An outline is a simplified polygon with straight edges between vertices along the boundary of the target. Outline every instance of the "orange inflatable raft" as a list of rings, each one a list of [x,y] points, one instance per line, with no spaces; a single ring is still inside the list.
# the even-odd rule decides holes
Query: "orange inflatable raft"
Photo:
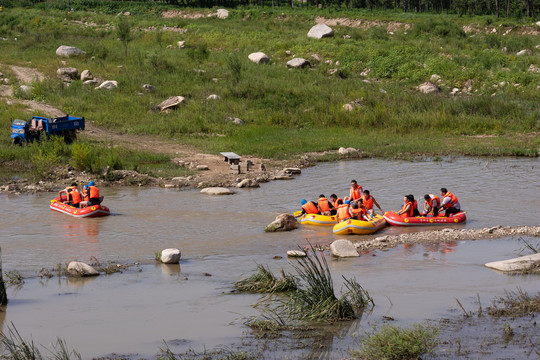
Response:
[[[78,208],[70,205],[61,201],[59,196],[55,199],[51,200],[50,209],[55,211],[76,217],[84,218],[85,217],[101,217],[110,215],[110,211],[108,207],[101,205],[92,205],[82,208]]]
[[[418,216],[416,217],[403,217],[392,211],[388,211],[383,215],[389,225],[399,226],[438,225],[442,225],[462,223],[466,222],[466,213],[461,211],[448,217],[443,216],[431,217]]]

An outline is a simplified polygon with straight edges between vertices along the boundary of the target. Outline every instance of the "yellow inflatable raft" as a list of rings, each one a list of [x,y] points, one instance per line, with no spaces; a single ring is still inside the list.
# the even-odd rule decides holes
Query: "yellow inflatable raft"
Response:
[[[337,218],[335,215],[329,216],[322,215],[318,214],[304,214],[300,219],[300,223],[303,224],[308,225],[331,226],[336,224],[337,222]]]
[[[370,234],[374,233],[386,225],[386,221],[384,217],[380,215],[375,215],[372,220],[368,221],[350,219],[337,223],[333,228],[333,233],[337,235],[357,234],[360,235]]]

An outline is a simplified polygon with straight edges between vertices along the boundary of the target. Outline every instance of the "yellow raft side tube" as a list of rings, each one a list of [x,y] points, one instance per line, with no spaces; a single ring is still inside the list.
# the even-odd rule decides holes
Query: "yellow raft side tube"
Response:
[[[322,215],[318,214],[303,214],[300,220],[300,223],[306,225],[331,226],[337,224],[337,218],[335,215],[329,216]]]
[[[372,220],[368,221],[360,220],[349,219],[336,224],[333,228],[333,233],[337,235],[341,235],[354,234],[361,235],[370,234],[374,233],[386,225],[386,221],[383,216],[379,215],[375,215]]]

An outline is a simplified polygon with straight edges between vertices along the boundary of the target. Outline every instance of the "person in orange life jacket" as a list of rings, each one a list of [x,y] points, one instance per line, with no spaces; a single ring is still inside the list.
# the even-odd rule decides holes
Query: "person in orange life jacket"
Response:
[[[71,189],[77,189],[77,185],[74,181],[71,185],[60,191],[59,190],[59,195],[60,201],[64,202],[68,202],[69,198],[69,192],[71,192]],[[63,194],[65,194],[65,199],[63,199]]]
[[[349,198],[350,196],[351,201],[360,199],[363,193],[363,189],[362,187],[358,185],[356,180],[351,180],[351,184]]]
[[[73,183],[72,186],[71,186],[66,189],[67,193],[67,203],[73,206],[78,208],[79,207],[82,200],[80,193],[78,191],[76,183]]]
[[[89,187],[88,185],[84,185],[82,192],[82,200],[84,201],[81,201],[80,206],[82,208],[86,207],[88,205],[89,197],[89,193],[88,189]]]
[[[351,218],[350,207],[350,202],[349,200],[345,200],[343,204],[339,205],[337,211],[337,217],[340,222],[348,219]]]
[[[424,195],[425,202],[424,209],[424,216],[428,216],[429,217],[438,215],[440,203],[440,199],[438,196],[431,194],[428,194]]]
[[[336,194],[332,194],[330,197],[330,201],[332,202],[333,208],[331,211],[331,215],[336,215],[338,206],[343,204],[343,199],[339,198],[338,198]]]
[[[98,205],[101,203],[102,199],[101,199],[99,194],[99,190],[95,185],[93,181],[88,182],[88,188],[87,190],[89,199],[87,203],[87,205]]]
[[[368,212],[362,201],[361,200],[353,203],[352,202],[350,211],[353,219],[369,221],[371,219],[371,215]]]
[[[414,195],[406,195],[404,198],[404,204],[400,212],[398,212],[398,215],[402,215],[405,217],[409,217],[418,216],[419,214],[417,207],[417,203],[414,199]]]
[[[319,212],[323,215],[329,216],[331,215],[331,211],[334,207],[332,203],[323,195],[325,194],[320,194],[318,200],[317,205]]]
[[[373,217],[374,213],[373,204],[375,204],[384,215],[384,212],[373,196],[371,196],[369,190],[364,190],[361,200],[368,213]]]
[[[454,195],[445,188],[441,188],[441,194],[442,200],[439,212],[441,212],[445,209],[445,216],[448,217],[453,214],[454,214],[458,213],[461,209],[460,204],[456,196]]]
[[[320,212],[319,211],[315,202],[311,201],[308,201],[302,198],[301,203],[302,210],[301,214],[317,214]]]

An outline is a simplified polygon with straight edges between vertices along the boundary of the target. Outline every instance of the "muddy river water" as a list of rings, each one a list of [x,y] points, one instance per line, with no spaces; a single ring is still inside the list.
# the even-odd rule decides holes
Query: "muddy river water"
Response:
[[[300,198],[315,199],[320,193],[346,195],[351,178],[356,179],[365,189],[369,189],[384,210],[399,209],[403,195],[411,193],[420,199],[424,193],[437,193],[442,185],[457,195],[468,217],[467,224],[453,226],[460,228],[477,228],[498,225],[539,225],[540,160],[536,159],[512,159],[460,158],[417,162],[368,160],[327,163],[303,170],[303,174],[290,181],[275,181],[261,185],[259,189],[238,189],[234,196],[215,197],[202,195],[196,190],[120,188],[101,188],[114,215],[105,218],[77,219],[47,209],[51,193],[17,196],[1,194],[0,233],[3,271],[16,270],[28,277],[23,287],[8,287],[9,304],[0,317],[4,332],[12,322],[22,335],[48,347],[59,336],[86,359],[113,353],[152,357],[166,341],[173,351],[201,350],[236,344],[247,329],[242,323],[245,317],[259,314],[252,306],[260,298],[256,295],[231,295],[232,284],[253,272],[260,263],[276,272],[281,269],[292,272],[291,260],[286,257],[285,251],[312,243],[327,244],[340,237],[333,236],[330,227],[301,227],[295,231],[283,233],[264,233],[263,228],[279,214],[298,210]],[[389,315],[400,325],[448,316],[456,306],[456,298],[471,309],[476,308],[477,293],[487,306],[492,299],[518,287],[534,293],[540,290],[540,277],[527,275],[507,276],[485,268],[484,263],[518,256],[523,245],[517,237],[507,239],[449,242],[437,245],[403,246],[385,251],[373,251],[356,258],[328,261],[337,289],[341,289],[341,276],[356,278],[375,300],[374,310],[331,339],[325,358],[346,358],[348,347],[354,346],[353,335],[369,329],[371,323]],[[75,260],[91,262],[94,258],[102,262],[140,263],[122,273],[81,280],[54,277],[48,280],[34,277],[43,268],[50,268]],[[155,265],[154,252],[170,247],[182,250],[181,266]],[[386,227],[378,234],[393,234],[425,229]],[[362,236],[349,236],[350,240],[361,242]],[[300,350],[300,355],[306,357],[306,350]]]

